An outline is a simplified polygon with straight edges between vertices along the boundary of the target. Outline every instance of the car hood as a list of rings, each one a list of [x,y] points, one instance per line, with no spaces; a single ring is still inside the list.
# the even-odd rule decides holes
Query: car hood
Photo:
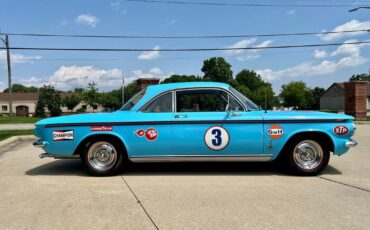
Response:
[[[354,117],[343,114],[331,113],[322,112],[308,111],[266,111],[268,112],[261,111],[260,114],[264,119],[265,120],[297,120],[348,120],[353,121]]]
[[[47,125],[54,124],[65,124],[86,123],[96,123],[115,122],[119,122],[125,120],[131,120],[128,118],[133,117],[134,114],[131,112],[127,112],[119,111],[121,112],[101,113],[90,113],[73,115],[63,116],[56,117],[43,119],[34,124],[37,126]]]

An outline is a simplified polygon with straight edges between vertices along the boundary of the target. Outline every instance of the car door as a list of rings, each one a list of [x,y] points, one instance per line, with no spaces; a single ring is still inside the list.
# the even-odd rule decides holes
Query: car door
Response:
[[[173,117],[173,91],[159,95],[141,108],[135,115],[138,124],[132,125],[131,128],[128,142],[130,143],[128,152],[130,153],[130,157],[148,157],[166,155],[171,155],[172,128],[171,121]]]
[[[187,156],[196,155],[216,156],[225,155],[229,156],[262,154],[263,150],[263,125],[261,116],[251,111],[245,111],[245,107],[236,98],[228,92],[222,89],[212,88],[208,89],[194,89],[180,90],[176,91],[175,113],[173,119],[173,151],[175,155],[183,155]]]

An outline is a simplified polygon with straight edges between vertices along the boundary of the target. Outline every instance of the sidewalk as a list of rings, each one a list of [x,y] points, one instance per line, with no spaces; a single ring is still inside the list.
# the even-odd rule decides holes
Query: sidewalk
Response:
[[[33,123],[18,123],[16,124],[0,124],[0,130],[23,130],[34,129],[35,127]]]

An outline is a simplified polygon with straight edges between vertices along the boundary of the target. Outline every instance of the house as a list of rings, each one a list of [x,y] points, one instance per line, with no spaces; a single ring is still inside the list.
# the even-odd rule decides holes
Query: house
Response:
[[[344,113],[355,116],[358,119],[366,119],[366,116],[370,116],[370,83],[363,81],[356,81],[354,82],[336,83],[332,84],[320,98],[320,110],[324,110],[336,112]]]
[[[35,114],[36,104],[38,100],[39,94],[37,93],[12,93],[12,103],[13,113],[17,116],[34,116]],[[67,114],[81,109],[87,112],[100,112],[104,109],[99,105],[93,108],[93,107],[87,105],[83,102],[81,102],[71,111],[65,107],[61,107],[62,113]],[[0,114],[10,114],[9,107],[9,93],[0,93]],[[74,95],[72,93],[59,93],[62,99],[68,96]],[[47,108],[45,112],[48,112]]]

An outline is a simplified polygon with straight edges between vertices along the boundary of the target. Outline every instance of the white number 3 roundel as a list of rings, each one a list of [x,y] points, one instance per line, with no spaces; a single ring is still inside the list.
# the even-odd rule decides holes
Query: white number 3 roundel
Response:
[[[206,131],[204,138],[205,143],[209,149],[217,151],[224,149],[228,145],[230,138],[229,134],[226,129],[220,126],[213,126]]]

